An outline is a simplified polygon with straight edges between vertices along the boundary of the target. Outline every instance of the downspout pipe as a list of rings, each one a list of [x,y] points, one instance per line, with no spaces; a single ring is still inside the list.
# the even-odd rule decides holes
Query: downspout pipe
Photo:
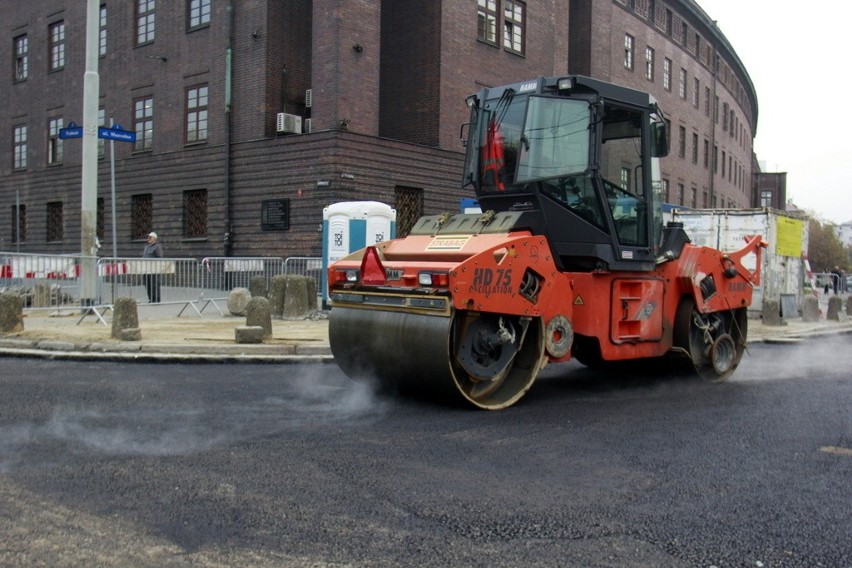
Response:
[[[223,244],[223,256],[228,257],[232,256],[232,215],[230,175],[231,171],[231,121],[233,70],[232,54],[233,34],[233,2],[229,0],[227,4],[226,31],[226,36],[224,102],[224,144],[225,148],[224,157],[224,181],[223,186],[225,210]]]
[[[712,83],[710,122],[711,139],[710,143],[711,147],[711,162],[709,170],[709,202],[707,206],[712,208],[716,208],[716,189],[715,184],[716,168],[719,158],[718,151],[716,147],[716,128],[718,112],[717,91],[717,73],[719,62],[719,55],[718,51],[714,46],[713,62],[711,71]]]

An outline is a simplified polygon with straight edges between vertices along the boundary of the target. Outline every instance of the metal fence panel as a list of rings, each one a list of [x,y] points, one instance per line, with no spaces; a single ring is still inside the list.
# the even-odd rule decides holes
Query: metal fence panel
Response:
[[[323,260],[318,257],[292,257],[285,259],[278,257],[207,257],[199,261],[192,258],[125,258],[102,257],[97,259],[97,304],[112,304],[117,297],[131,297],[140,302],[148,302],[146,284],[155,281],[160,289],[159,303],[183,303],[200,299],[223,299],[235,287],[249,288],[253,278],[262,277],[268,289],[272,277],[285,274],[296,274],[315,278],[319,284]],[[83,257],[79,255],[49,255],[6,253],[0,252],[0,289],[18,289],[26,297],[26,307],[80,306],[79,279]]]
[[[284,262],[284,274],[295,274],[315,278],[318,284],[320,281],[320,273],[322,269],[322,258],[318,257],[288,257]]]
[[[0,290],[16,290],[23,296],[26,307],[48,307],[57,306],[78,301],[79,280],[81,259],[81,255],[57,255],[10,253],[0,253]]]
[[[159,287],[159,303],[182,302],[198,299],[201,295],[198,289],[198,260],[191,258],[147,258],[143,259],[113,258],[102,258],[98,260],[99,294],[102,303],[112,303],[118,297],[131,297],[140,302],[149,300],[146,289],[147,286]]]
[[[263,278],[267,287],[273,276],[283,273],[283,260],[278,257],[205,257],[200,264],[201,278],[202,282],[201,287],[214,290],[231,290],[238,287],[249,288],[253,278],[259,277]]]

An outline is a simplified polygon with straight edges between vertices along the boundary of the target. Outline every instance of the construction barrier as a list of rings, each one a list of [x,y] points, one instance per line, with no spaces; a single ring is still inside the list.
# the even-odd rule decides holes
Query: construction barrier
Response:
[[[199,313],[212,303],[221,312],[215,301],[226,299],[229,291],[238,287],[249,288],[253,279],[262,278],[267,288],[273,276],[284,274],[297,274],[319,279],[322,260],[318,257],[206,257],[200,260],[192,258],[118,258],[104,257],[97,259],[97,305],[111,306],[117,297],[131,297],[142,303],[149,303],[148,288],[154,285],[159,291],[153,302],[160,304],[177,304],[182,306],[181,313],[190,305]],[[28,308],[55,307],[81,307],[78,289],[83,255],[51,255],[8,253],[0,253],[0,290],[15,289],[25,298],[24,305]]]
[[[73,301],[79,295],[77,292],[81,255],[61,255],[0,253],[0,290],[16,289],[22,292],[25,307],[48,307],[61,305]]]
[[[201,271],[200,275],[201,287],[206,289],[231,290],[238,287],[249,288],[253,278],[263,278],[267,288],[272,277],[284,272],[284,260],[277,257],[249,257],[245,258],[225,257],[206,257],[200,261]]]

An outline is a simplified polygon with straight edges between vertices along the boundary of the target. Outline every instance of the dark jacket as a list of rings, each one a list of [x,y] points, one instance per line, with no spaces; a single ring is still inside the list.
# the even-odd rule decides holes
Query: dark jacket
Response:
[[[143,258],[163,258],[163,248],[159,242],[155,242],[152,244],[146,244],[143,253]]]

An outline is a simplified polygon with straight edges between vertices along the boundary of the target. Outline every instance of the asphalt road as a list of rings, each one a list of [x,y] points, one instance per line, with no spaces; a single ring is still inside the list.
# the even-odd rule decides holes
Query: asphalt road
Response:
[[[367,384],[349,381],[333,366],[123,364],[0,358],[0,566],[654,566],[803,566],[852,567],[852,353],[847,335],[795,345],[755,345],[733,378],[722,386],[675,377],[659,378],[589,371],[574,364],[549,367],[521,404],[501,412],[483,412],[377,396]]]

